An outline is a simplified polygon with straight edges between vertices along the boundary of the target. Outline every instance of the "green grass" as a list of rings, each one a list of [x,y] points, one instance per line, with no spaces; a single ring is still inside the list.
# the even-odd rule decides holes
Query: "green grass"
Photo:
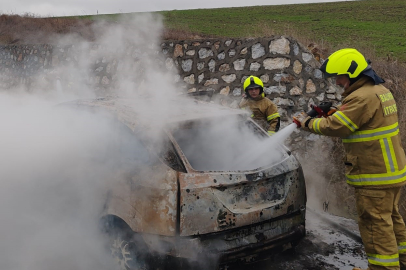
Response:
[[[174,29],[179,29],[216,37],[230,37],[234,38],[264,36],[275,34],[284,34],[291,35],[295,38],[304,38],[318,42],[326,42],[331,48],[354,47],[374,51],[378,57],[386,57],[390,55],[406,63],[406,0],[363,0],[361,1],[303,4],[270,6],[259,6],[232,8],[178,10],[158,12],[163,15],[165,26]],[[114,19],[118,15],[98,15],[104,18]]]

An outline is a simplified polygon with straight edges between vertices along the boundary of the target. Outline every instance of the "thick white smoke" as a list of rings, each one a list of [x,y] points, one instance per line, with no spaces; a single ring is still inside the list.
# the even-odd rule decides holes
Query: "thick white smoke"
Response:
[[[162,25],[160,19],[151,15],[144,15],[133,18],[124,18],[125,23],[115,25],[100,23],[94,30],[101,35],[95,45],[68,37],[60,39],[59,44],[72,45],[72,64],[61,65],[47,74],[39,74],[34,78],[28,93],[25,89],[0,89],[0,118],[2,123],[0,145],[1,150],[0,159],[0,225],[0,269],[20,270],[71,269],[115,269],[116,265],[106,254],[105,243],[98,230],[98,219],[104,203],[104,195],[109,186],[114,184],[120,159],[119,153],[109,151],[108,146],[112,144],[120,131],[111,123],[106,115],[66,109],[56,104],[78,98],[93,98],[101,94],[92,89],[84,78],[92,72],[92,65],[96,59],[110,56],[117,64],[117,74],[119,82],[115,94],[137,97],[143,94],[155,97],[155,104],[146,104],[138,110],[146,113],[153,108],[165,111],[164,98],[173,88],[169,82],[173,74],[157,69],[153,59],[158,49]]]
[[[175,115],[182,113],[185,104],[194,105],[185,99],[169,102],[181,91],[174,83],[175,73],[166,69],[164,60],[160,54],[161,18],[146,14],[132,18],[126,17],[116,24],[102,22],[94,27],[99,39],[93,44],[73,37],[63,37],[58,41],[60,45],[74,44],[69,53],[72,61],[59,66],[47,74],[38,74],[31,85],[30,92],[20,89],[0,89],[0,121],[2,128],[0,143],[0,223],[0,269],[18,270],[75,269],[114,269],[115,265],[105,253],[103,237],[97,231],[99,214],[102,210],[105,193],[119,175],[117,168],[121,166],[122,153],[110,151],[109,145],[114,144],[120,130],[110,122],[106,115],[66,109],[56,105],[62,102],[82,98],[94,98],[101,95],[117,95],[134,99],[133,108],[144,121],[153,123],[155,128],[151,129],[151,137],[156,136],[157,131]],[[229,168],[239,170],[238,164],[244,165],[244,169],[254,169],[280,159],[280,153],[265,150],[271,144],[255,137],[248,129],[242,129],[237,120],[230,122],[206,126],[198,136],[186,138],[193,144],[193,140],[201,140],[200,144],[207,144],[207,149],[214,151],[219,164],[214,164],[216,169]],[[93,76],[95,61],[109,61],[114,69],[116,85],[114,90],[92,89],[89,79]],[[211,134],[220,134],[224,137],[214,141]],[[276,136],[273,144],[282,143],[283,139]],[[202,165],[210,160],[202,159],[197,162]],[[266,155],[265,162],[261,155]],[[191,146],[190,151],[196,151]]]

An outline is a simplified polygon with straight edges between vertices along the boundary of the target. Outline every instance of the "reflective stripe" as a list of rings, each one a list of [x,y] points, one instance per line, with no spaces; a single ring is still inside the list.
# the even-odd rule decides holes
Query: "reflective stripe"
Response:
[[[396,157],[393,155],[392,157],[392,152],[390,148],[388,138],[383,139],[379,140],[381,145],[382,152],[387,172],[395,172],[394,160],[395,161],[396,161]],[[392,149],[393,149],[393,145],[390,143],[392,145]]]
[[[402,242],[397,245],[399,245],[398,248],[398,252],[401,253],[406,253],[406,242]]]
[[[251,118],[255,117],[254,116],[254,114],[251,114]]]
[[[268,134],[271,135],[275,134],[277,132],[273,131],[268,131]]]
[[[393,146],[392,139],[390,138],[386,140],[388,140],[389,150],[390,148],[390,154],[393,159],[394,168],[394,172],[399,170],[397,161],[395,151]]]
[[[281,116],[280,115],[279,113],[275,113],[275,114],[270,115],[267,117],[267,121],[271,121],[271,120],[276,118]]]
[[[319,119],[315,119],[312,124],[313,129],[316,133],[320,134],[324,134],[320,131],[320,123],[322,119],[318,118]]]
[[[351,135],[341,140],[345,143],[360,142],[370,141],[373,140],[377,140],[385,138],[393,137],[399,133],[398,122],[396,122],[396,123],[389,126],[384,127],[370,130],[360,131],[355,132]]]
[[[333,114],[338,120],[346,126],[353,132],[358,129],[358,126],[351,121],[343,112],[339,111]]]
[[[346,175],[347,182],[348,184],[357,186],[364,185],[379,185],[394,184],[402,182],[406,180],[406,165],[402,170],[398,171],[380,174],[368,174],[350,175]]]
[[[368,258],[368,261],[370,264],[384,266],[399,266],[399,254],[389,255],[368,254],[367,254]]]

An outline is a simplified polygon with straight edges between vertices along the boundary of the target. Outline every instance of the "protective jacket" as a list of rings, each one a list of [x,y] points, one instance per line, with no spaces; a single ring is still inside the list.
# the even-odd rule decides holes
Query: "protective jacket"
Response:
[[[339,110],[329,117],[313,119],[308,122],[308,128],[314,133],[330,136],[341,137],[343,142],[346,154],[346,158],[345,162],[347,183],[357,187],[380,188],[389,188],[398,187],[404,184],[406,179],[406,159],[399,134],[397,110],[395,101],[391,92],[381,84],[375,85],[373,81],[368,77],[364,76],[347,88],[343,94],[344,98],[343,103]]]
[[[255,99],[247,98],[243,98],[239,106],[243,109],[248,109],[252,112],[251,116],[260,126],[266,130],[268,130],[268,134],[272,135],[279,130],[280,122],[280,116],[278,112],[277,107],[271,100],[265,97],[260,96]]]

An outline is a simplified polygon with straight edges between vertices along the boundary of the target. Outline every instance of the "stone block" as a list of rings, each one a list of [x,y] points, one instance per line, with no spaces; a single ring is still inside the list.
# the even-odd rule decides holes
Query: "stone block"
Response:
[[[302,69],[302,63],[301,65],[300,61],[296,60],[293,65],[293,71],[297,74],[299,75],[301,73]]]
[[[204,77],[204,73],[200,73],[202,74],[198,75],[198,83],[201,83],[203,81]]]
[[[289,92],[290,95],[295,96],[302,95],[302,91],[303,92],[301,88],[300,90],[300,88],[296,86],[292,88]]]
[[[297,56],[298,55],[300,50],[299,51],[299,47],[297,43],[294,43],[293,46],[293,51],[295,56]]]
[[[182,45],[178,44],[176,44],[175,47],[174,51],[174,55],[175,59],[177,57],[183,57],[184,53],[183,55],[183,49]]]
[[[188,50],[187,52],[186,50],[186,55],[190,56],[194,56],[195,54],[195,50]]]
[[[200,62],[197,64],[197,68],[199,71],[203,69],[205,64],[204,62]]]
[[[174,67],[174,62],[172,58],[167,58],[165,61],[165,65],[168,70],[172,70]]]
[[[225,72],[229,70],[230,70],[230,65],[228,64],[223,64],[219,67],[219,71],[221,72]]]
[[[241,96],[242,90],[241,88],[235,88],[233,91],[233,96]]]
[[[219,84],[218,83],[218,79],[216,78],[212,78],[214,79],[210,79],[205,82],[204,86],[215,85]]]
[[[291,99],[287,99],[281,98],[278,97],[278,98],[273,99],[273,102],[278,106],[283,106],[294,107],[295,104],[294,103]]]
[[[264,87],[264,90],[265,94],[270,95],[275,93],[280,95],[284,95],[286,92],[286,86],[280,85],[278,86],[274,86]]]
[[[284,69],[290,66],[290,59],[284,58],[268,58],[264,60],[263,64],[265,69],[269,70]]]
[[[192,59],[188,59],[186,60],[182,60],[182,62],[181,66],[183,71],[186,72],[190,72],[192,68],[193,62],[193,60]]]
[[[326,92],[326,93],[331,94],[332,94],[336,93],[336,89],[337,91],[336,87],[335,87],[331,85],[330,87],[329,85],[329,87]]]
[[[221,60],[225,59],[225,52],[222,52],[218,54],[217,57],[220,61]]]
[[[316,87],[312,80],[310,78],[308,81],[307,79],[306,86],[306,93],[314,93],[316,91]]]
[[[200,59],[204,59],[208,57],[213,56],[213,51],[209,49],[205,48],[201,48],[198,53]]]
[[[225,86],[227,87],[221,89],[220,92],[221,95],[228,96],[230,91],[230,87],[229,86]]]
[[[261,65],[260,63],[254,62],[255,63],[251,63],[250,66],[250,71],[258,71],[260,69]]]
[[[308,107],[310,110],[311,106],[312,105],[316,105],[313,99],[314,98],[310,98],[308,102]]]
[[[336,96],[333,94],[327,94],[327,99],[336,99]]]
[[[269,46],[269,51],[274,54],[289,54],[290,52],[290,41],[283,37],[282,38],[275,40],[271,41],[270,45]]]
[[[229,75],[223,75],[222,78],[226,83],[232,83],[234,80],[235,82],[236,76],[235,74],[231,74]]]
[[[216,63],[215,60],[211,59],[208,64],[209,68],[210,73],[211,72],[214,72],[215,71],[215,67]]]
[[[307,63],[309,62],[314,58],[312,54],[304,52],[302,54],[302,59]]]
[[[268,74],[263,74],[265,75],[261,75],[260,78],[263,83],[268,83],[270,79]]]
[[[190,84],[194,84],[195,82],[195,75],[193,74],[190,75],[183,78],[185,79],[183,79],[186,83]]]
[[[258,43],[254,44],[251,48],[252,52],[252,58],[255,59],[259,58],[265,55],[265,48],[261,45],[263,44]]]
[[[299,84],[300,88],[302,88],[303,89],[305,85],[304,82],[304,81],[301,77],[299,80]]]
[[[302,106],[306,104],[307,102],[305,98],[303,97],[302,97],[300,98],[299,98],[298,102],[300,107],[301,106]]]
[[[317,79],[321,79],[323,78],[323,74],[321,70],[317,69],[315,69],[314,72],[314,77]]]
[[[238,71],[243,70],[244,70],[244,68],[246,61],[245,59],[239,59],[233,62],[234,69]]]
[[[323,93],[319,94],[316,98],[317,100],[322,101],[323,101],[325,97],[325,93]]]
[[[290,83],[296,79],[291,75],[286,73],[278,73],[280,74],[275,74],[273,78],[274,81],[279,82]]]

